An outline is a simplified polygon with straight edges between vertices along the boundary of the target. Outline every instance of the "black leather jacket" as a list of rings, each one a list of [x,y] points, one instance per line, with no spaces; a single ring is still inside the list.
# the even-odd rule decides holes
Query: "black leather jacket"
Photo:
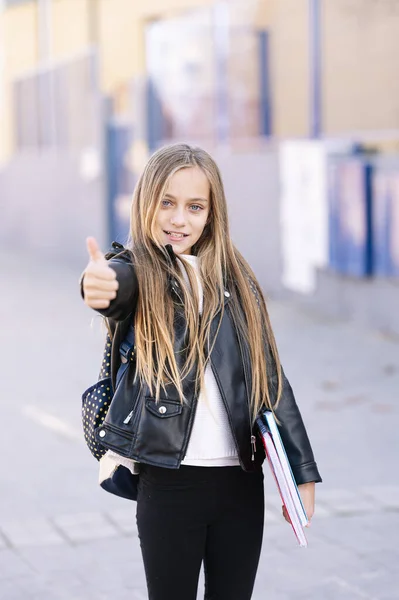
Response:
[[[121,363],[119,349],[133,320],[138,296],[137,278],[129,253],[123,252],[110,260],[109,264],[116,271],[119,284],[118,294],[107,309],[100,312],[108,318],[113,335],[111,363],[111,372],[115,393],[103,425],[96,430],[97,439],[105,447],[139,462],[169,468],[179,468],[186,452],[194,420],[197,402],[193,371],[182,383],[187,402],[181,404],[177,391],[171,384],[167,388],[167,395],[161,391],[161,401],[156,403],[147,386],[134,379],[134,360],[130,361],[116,387],[116,376]],[[211,365],[228,417],[241,466],[246,471],[260,470],[265,457],[263,445],[255,427],[251,427],[248,392],[251,388],[251,365],[249,357],[249,348],[236,329],[229,305],[230,295],[226,288],[224,311],[219,311],[212,322],[212,333],[214,338],[222,314],[220,327],[210,358]],[[297,484],[321,480],[306,431],[289,382],[283,372],[283,392],[276,414],[281,423],[279,428]],[[176,282],[172,279],[169,283],[169,292],[176,301],[175,338],[175,351],[181,353],[184,346],[185,322]],[[275,374],[270,377],[270,391],[272,402],[276,400],[277,378]]]

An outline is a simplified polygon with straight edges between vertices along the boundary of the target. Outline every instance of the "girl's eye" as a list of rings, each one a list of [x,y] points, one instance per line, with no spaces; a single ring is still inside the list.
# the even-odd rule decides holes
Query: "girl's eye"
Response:
[[[198,212],[204,209],[203,208],[203,207],[199,205],[191,205],[191,207],[189,207],[195,211],[193,212]]]
[[[162,200],[161,203],[162,206],[167,206],[171,204],[172,203],[168,200]]]

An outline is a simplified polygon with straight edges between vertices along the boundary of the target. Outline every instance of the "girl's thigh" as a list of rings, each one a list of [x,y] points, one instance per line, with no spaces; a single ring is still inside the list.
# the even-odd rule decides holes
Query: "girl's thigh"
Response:
[[[201,509],[200,498],[194,494],[192,487],[177,477],[175,473],[170,473],[170,482],[166,468],[159,471],[154,467],[140,474],[140,479],[137,503],[137,524],[147,583],[149,600],[196,600],[200,569],[204,554],[207,528]]]
[[[205,600],[250,600],[255,581],[262,544],[264,521],[264,500],[263,473],[248,474],[242,471],[238,475],[235,487],[231,490],[219,517],[208,529],[204,562],[205,580]]]

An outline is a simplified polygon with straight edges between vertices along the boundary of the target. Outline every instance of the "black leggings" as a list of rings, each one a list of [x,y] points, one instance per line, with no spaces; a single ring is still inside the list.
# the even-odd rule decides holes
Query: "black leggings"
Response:
[[[263,536],[264,510],[263,472],[247,473],[239,467],[206,467],[184,466],[177,470],[166,469],[141,464],[137,508],[137,523],[148,588],[149,600],[196,600],[201,564],[204,560],[205,600],[250,600],[256,575]]]

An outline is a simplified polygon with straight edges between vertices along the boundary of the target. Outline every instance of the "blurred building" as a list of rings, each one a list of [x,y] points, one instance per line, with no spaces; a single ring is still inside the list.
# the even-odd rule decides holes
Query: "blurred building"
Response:
[[[0,18],[0,60],[1,64],[0,97],[0,161],[7,160],[18,146],[18,103],[15,97],[14,84],[65,61],[70,61],[96,50],[100,89],[111,99],[113,112],[120,114],[132,109],[132,83],[138,76],[149,75],[158,82],[157,93],[161,93],[167,134],[238,139],[263,135],[294,137],[310,135],[315,120],[320,122],[316,132],[328,135],[360,130],[399,129],[399,83],[396,60],[399,49],[399,13],[396,2],[375,2],[371,0],[252,0],[244,1],[190,0],[5,0]],[[24,99],[25,114],[29,109],[29,99]]]

